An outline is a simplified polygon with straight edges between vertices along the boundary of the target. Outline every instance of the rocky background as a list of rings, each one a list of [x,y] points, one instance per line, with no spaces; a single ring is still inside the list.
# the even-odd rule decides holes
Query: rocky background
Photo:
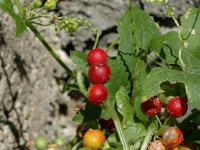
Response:
[[[19,38],[15,38],[15,25],[12,19],[6,14],[0,11],[0,150],[25,150],[25,143],[39,135],[43,135],[50,141],[56,137],[54,136],[64,136],[67,143],[75,134],[76,124],[71,121],[72,118],[75,113],[74,110],[77,104],[82,102],[77,96],[71,96],[67,93],[63,94],[59,91],[60,81],[66,77],[66,73],[64,71],[50,55],[48,52],[32,33],[29,31],[24,34]],[[116,19],[121,15],[122,15],[129,4],[129,0],[59,0],[58,5],[58,9],[54,12],[65,16],[71,16],[90,19],[95,24],[93,25],[101,30],[99,47],[104,48],[108,46],[117,36]],[[95,37],[93,33],[87,30],[81,29],[72,34],[63,31],[59,32],[55,32],[53,28],[38,28],[50,44],[67,64],[73,69],[74,67],[68,55],[70,50],[76,50],[80,51],[87,50],[92,48]],[[140,7],[152,15],[156,21],[161,25],[163,33],[176,27],[171,19],[166,19],[163,15],[165,10],[160,7],[153,7],[149,4],[145,4],[143,0],[135,0],[134,5]],[[200,7],[200,0],[189,0],[179,1],[171,0],[170,3],[176,7],[177,17],[185,11],[189,7]]]

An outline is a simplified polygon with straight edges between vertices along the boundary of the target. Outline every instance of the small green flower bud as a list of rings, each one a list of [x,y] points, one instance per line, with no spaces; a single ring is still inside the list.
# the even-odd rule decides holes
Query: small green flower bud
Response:
[[[47,0],[44,5],[44,8],[47,10],[54,10],[55,9],[57,4],[57,0]]]
[[[28,8],[31,10],[38,8],[42,6],[42,1],[41,0],[37,0],[29,4]]]

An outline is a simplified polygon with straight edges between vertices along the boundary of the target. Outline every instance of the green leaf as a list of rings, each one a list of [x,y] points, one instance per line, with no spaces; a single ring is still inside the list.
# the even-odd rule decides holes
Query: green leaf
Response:
[[[133,89],[133,93],[132,104],[134,104],[134,111],[136,111],[136,115],[138,119],[144,122],[147,122],[148,121],[148,117],[145,115],[144,114],[141,110],[141,94],[142,88],[144,81],[145,76],[146,78],[147,72],[147,64],[143,61],[145,60],[137,59],[137,73],[135,73],[135,76],[133,86],[134,86]]]
[[[13,9],[13,5],[11,1],[12,0],[1,0],[0,3],[0,7],[3,11],[7,13],[15,20],[16,26],[16,36],[20,36],[26,29],[26,26],[23,20],[19,15],[15,13]]]
[[[160,88],[160,84],[164,82],[168,81],[173,84],[174,83],[180,82],[184,84],[187,96],[188,101],[189,103],[192,107],[197,109],[200,110],[200,100],[199,102],[200,96],[199,92],[200,86],[200,74],[189,73],[185,73],[181,71],[174,70],[165,68],[155,68],[149,73],[144,82],[142,93],[142,100],[146,100],[152,97],[153,96],[158,95],[158,94],[163,92],[164,91]]]
[[[188,73],[195,73],[200,74],[200,60],[189,51],[182,49],[180,51],[180,59],[179,57],[183,71],[187,72]]]
[[[170,64],[180,64],[178,60],[178,56],[180,48],[184,46],[183,45],[179,37],[177,32],[171,31],[173,32],[169,32],[164,35],[161,36],[154,39],[149,47],[150,51],[153,51],[158,53],[165,61],[165,63]],[[175,41],[177,42],[174,42]]]
[[[92,121],[100,118],[101,110],[101,108],[92,104],[89,102],[87,102],[84,110],[82,110],[74,116],[72,120],[75,122],[82,123]]]
[[[80,70],[85,70],[87,67],[88,62],[87,61],[87,55],[85,53],[76,51],[71,51],[70,54],[70,58],[71,56],[72,60],[74,63],[78,72]]]
[[[117,22],[118,28],[118,32],[120,36],[119,53],[120,58],[124,61],[126,66],[127,66],[129,72],[132,73],[135,67],[136,60],[135,56],[139,54],[139,49],[142,49],[146,51],[152,39],[156,37],[161,35],[161,34],[157,25],[152,18],[146,13],[140,9],[136,8],[131,8],[126,11],[125,15],[118,19]]]
[[[113,59],[115,60],[108,60],[108,66],[110,67],[111,71],[111,77],[108,83],[105,84],[105,86],[108,92],[108,100],[106,101],[113,101],[115,99],[115,95],[117,91],[118,91],[121,86],[122,86],[126,87],[128,83],[128,73],[126,72],[126,68],[123,64],[122,60],[118,59]]]
[[[165,63],[170,64],[179,64],[178,59],[178,54],[180,49],[183,45],[180,39],[179,38],[179,37],[177,32],[169,32],[163,36],[163,51],[165,54]]]
[[[129,144],[134,144],[138,141],[139,141],[144,138],[146,134],[146,130],[144,126],[144,125],[138,123],[134,123],[134,125],[128,127],[123,129],[124,133],[125,139]],[[119,140],[119,138],[117,134],[116,133],[112,134],[112,135],[107,138],[109,139],[107,139],[109,143],[117,143]]]
[[[122,17],[117,20],[118,30],[118,31],[120,38],[119,49],[118,54],[120,57],[124,62],[128,69],[128,70],[130,73],[133,72],[133,71],[135,67],[135,55],[134,38],[133,27],[132,22],[132,18],[130,10],[128,10]]]
[[[180,18],[181,24],[181,31],[182,37],[184,41],[185,48],[190,51],[191,51],[193,55],[199,58],[200,58],[200,51],[199,53],[200,46],[200,42],[197,41],[200,41],[200,17],[199,12],[200,14],[200,9],[194,8],[189,8],[185,14]]]
[[[133,21],[134,35],[135,39],[136,46],[139,48],[147,50],[147,49],[149,45],[151,40],[156,37],[161,35],[158,25],[154,22],[153,18],[148,15],[147,13],[142,10],[137,8],[133,8],[131,12],[132,17]]]
[[[144,140],[140,149],[142,150],[146,150],[148,146],[148,145],[152,139],[153,136],[155,131],[159,128],[157,126],[153,121],[148,127]]]
[[[129,102],[130,102],[130,97],[129,99],[128,93],[125,87],[121,86],[123,87],[120,87],[120,88],[116,94],[116,103],[118,112],[123,116],[123,118],[122,125],[125,126],[132,125],[134,123],[133,118],[133,109]]]

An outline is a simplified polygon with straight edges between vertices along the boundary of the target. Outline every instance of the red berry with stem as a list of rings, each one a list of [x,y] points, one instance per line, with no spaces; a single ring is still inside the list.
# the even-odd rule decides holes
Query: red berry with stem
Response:
[[[174,148],[181,144],[183,141],[183,134],[181,130],[176,127],[168,127],[170,128],[166,128],[163,133],[162,138],[162,142],[166,147],[172,149],[170,148]]]
[[[96,84],[92,85],[89,89],[88,95],[88,99],[91,103],[95,105],[99,105],[106,101],[108,93],[107,94],[107,90],[103,85],[99,84]]]
[[[161,111],[161,106],[162,106],[160,102],[157,97],[153,97],[148,100],[142,103],[141,104],[141,108],[144,114],[148,115],[149,116],[155,116],[157,114]]]
[[[107,63],[107,55],[105,51],[101,49],[97,48],[93,49],[88,53],[88,55],[87,59],[90,66],[91,65],[97,63]]]
[[[107,64],[99,63],[95,63],[97,64],[93,64],[89,69],[89,73],[88,71],[89,77],[92,83],[97,84],[104,84],[109,81],[111,75],[111,71],[109,67],[110,66],[105,65]]]
[[[186,100],[182,98],[178,97],[174,97],[170,99],[167,105],[167,108],[169,113],[171,117],[177,118],[181,117],[185,115],[188,109],[188,105]]]

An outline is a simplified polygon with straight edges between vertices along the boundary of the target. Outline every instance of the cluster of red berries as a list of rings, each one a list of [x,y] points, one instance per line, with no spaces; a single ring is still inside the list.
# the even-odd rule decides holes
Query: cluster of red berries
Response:
[[[179,147],[183,147],[184,146],[180,144],[183,142],[183,134],[181,130],[176,127],[170,127],[165,129],[162,135],[162,139],[160,140],[155,140],[149,144],[148,149],[149,150],[165,150],[169,149],[172,150],[176,150],[178,146]],[[188,105],[186,100],[180,97],[176,96],[177,97],[172,97],[168,102],[166,106],[166,108],[171,118],[178,118],[184,116],[186,113],[188,109]],[[148,100],[142,103],[141,104],[141,110],[142,110],[144,114],[151,117],[156,115],[161,112],[162,105],[158,98],[157,97],[153,97]]]
[[[166,107],[170,116],[174,118],[178,118],[184,116],[186,113],[188,109],[188,105],[186,100],[182,98],[178,97],[174,97],[170,99]],[[152,117],[153,116],[154,116],[160,112],[161,110],[162,105],[161,103],[157,97],[153,97],[148,100],[142,103],[141,104],[141,109],[143,112],[145,114]]]
[[[105,51],[101,49],[97,48],[95,48],[90,51],[87,58],[88,64],[90,65],[88,73],[89,78],[93,85],[89,88],[88,95],[88,99],[91,103],[95,105],[99,105],[106,101],[108,95],[107,90],[104,86],[103,84],[107,83],[109,80],[111,75],[111,71],[108,65],[107,64],[107,55]]]

